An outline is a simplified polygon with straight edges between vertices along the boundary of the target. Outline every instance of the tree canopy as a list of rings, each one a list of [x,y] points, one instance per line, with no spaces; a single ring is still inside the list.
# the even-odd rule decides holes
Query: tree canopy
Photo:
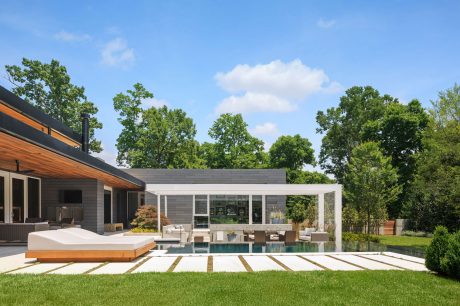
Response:
[[[153,98],[153,94],[144,88],[142,84],[136,83],[133,90],[128,90],[127,94],[121,93],[114,97],[114,109],[119,112],[119,121],[124,127],[117,140],[117,147],[118,151],[117,162],[121,165],[129,166],[135,168],[198,168],[203,167],[203,162],[198,158],[199,144],[195,139],[196,129],[192,119],[188,117],[184,111],[179,109],[170,109],[165,106],[158,108],[151,107],[145,111],[142,107],[143,99]]]
[[[235,115],[227,113],[220,116],[213,124],[208,133],[214,141],[213,143],[206,142],[202,146],[201,153],[206,162],[208,168],[236,169],[261,168],[266,167],[267,159],[267,155],[264,151],[264,142],[250,135],[247,129],[247,125],[240,113]]]
[[[42,111],[65,124],[76,132],[81,134],[81,113],[86,113],[92,115],[90,119],[89,126],[90,139],[89,148],[91,152],[98,152],[102,151],[101,142],[95,138],[95,129],[101,129],[102,125],[95,116],[98,111],[97,107],[87,99],[84,87],[72,84],[70,77],[65,66],[61,65],[58,61],[53,59],[50,63],[44,63],[37,60],[22,59],[22,67],[15,65],[6,65],[7,78],[13,85],[12,92],[19,96]]]
[[[277,168],[284,168],[294,170],[300,170],[307,164],[315,164],[314,151],[309,140],[307,138],[303,138],[298,134],[291,136],[290,135],[284,136],[280,136],[272,145],[269,150],[269,161],[270,167]]]

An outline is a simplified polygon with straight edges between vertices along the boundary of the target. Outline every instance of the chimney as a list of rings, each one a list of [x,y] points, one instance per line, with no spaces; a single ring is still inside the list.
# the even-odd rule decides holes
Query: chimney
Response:
[[[81,141],[82,145],[82,151],[88,153],[89,153],[89,121],[90,115],[85,113],[83,113],[81,114],[82,122],[82,137]]]

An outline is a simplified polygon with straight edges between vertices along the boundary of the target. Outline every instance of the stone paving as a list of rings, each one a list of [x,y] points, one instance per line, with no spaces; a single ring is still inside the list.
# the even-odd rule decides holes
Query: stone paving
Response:
[[[345,271],[368,270],[401,270],[428,271],[424,264],[424,259],[390,252],[379,253],[375,252],[319,253],[300,253],[230,254],[166,254],[162,251],[151,251],[146,255],[131,262],[89,263],[39,263],[32,259],[26,259],[23,252],[0,257],[0,273],[17,274],[115,274],[150,272],[247,272],[270,271],[313,271],[330,270]]]

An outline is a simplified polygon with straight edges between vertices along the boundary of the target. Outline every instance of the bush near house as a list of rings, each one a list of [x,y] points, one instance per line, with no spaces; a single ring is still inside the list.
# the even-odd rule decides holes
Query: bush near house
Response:
[[[460,231],[449,235],[447,228],[443,226],[438,226],[435,230],[433,239],[430,245],[428,246],[426,254],[426,265],[429,270],[460,279]]]
[[[152,205],[146,205],[139,207],[131,224],[133,227],[142,229],[161,230],[157,228],[157,212],[156,208]],[[163,214],[160,213],[160,222],[161,226],[163,226],[171,224],[170,220]]]

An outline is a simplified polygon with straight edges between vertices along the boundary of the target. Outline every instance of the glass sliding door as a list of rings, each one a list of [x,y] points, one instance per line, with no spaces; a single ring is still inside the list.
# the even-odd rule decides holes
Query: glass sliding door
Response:
[[[210,220],[211,224],[249,224],[249,195],[212,195],[210,199]]]
[[[194,224],[194,228],[208,228],[209,226],[209,222],[208,201],[208,196],[206,195],[195,195],[194,198],[194,221],[193,219]]]
[[[27,203],[28,201],[27,217],[36,219],[40,217],[40,180],[33,178],[28,177],[28,192]]]
[[[23,179],[15,178],[13,177],[11,181],[11,187],[12,191],[11,195],[12,209],[12,219],[13,223],[23,223],[25,214],[25,183]]]
[[[6,217],[5,215],[7,210],[6,207],[6,180],[5,176],[1,176],[1,173],[0,175],[0,223],[5,223],[6,219]]]

